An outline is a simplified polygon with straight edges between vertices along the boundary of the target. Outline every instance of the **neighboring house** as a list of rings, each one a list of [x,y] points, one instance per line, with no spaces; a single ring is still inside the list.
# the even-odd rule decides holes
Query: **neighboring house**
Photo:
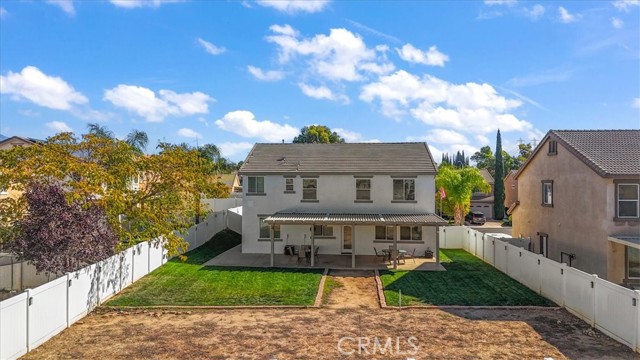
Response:
[[[237,171],[229,174],[221,174],[217,175],[217,181],[225,184],[229,189],[229,193],[242,193],[242,186]]]
[[[508,215],[510,215],[518,200],[518,184],[515,178],[516,173],[517,175],[517,170],[510,170],[504,180],[505,198],[505,202],[504,206],[509,209],[507,212]]]
[[[480,173],[488,184],[490,185],[490,191],[486,193],[482,192],[473,192],[471,199],[470,211],[479,211],[483,213],[487,219],[493,219],[493,214],[494,198],[493,194],[494,188],[494,179],[487,169],[479,169]]]
[[[567,263],[585,272],[592,273],[615,283],[640,281],[640,219],[639,198],[640,176],[640,130],[550,130],[515,176],[518,183],[518,204],[513,211],[513,234],[531,238],[534,251],[554,260]]]
[[[312,249],[319,247],[319,254],[351,254],[355,267],[355,255],[375,255],[374,246],[379,251],[390,246],[423,255],[428,248],[438,254],[437,226],[447,223],[435,214],[435,177],[437,169],[426,143],[355,143],[351,144],[256,144],[249,154],[239,172],[243,179],[242,253],[283,253],[285,245],[311,245]]]
[[[24,146],[28,147],[42,142],[42,140],[35,139],[16,136],[8,137],[1,135],[2,137],[0,141],[0,151],[4,150],[8,150],[14,147],[20,146]],[[19,198],[23,193],[12,189],[0,189],[0,199],[11,197],[12,198]]]

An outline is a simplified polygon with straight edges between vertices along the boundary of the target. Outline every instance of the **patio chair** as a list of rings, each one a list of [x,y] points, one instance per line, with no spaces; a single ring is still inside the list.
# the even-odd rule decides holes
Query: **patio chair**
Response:
[[[387,255],[384,253],[383,252],[379,253],[378,252],[375,246],[374,249],[374,250],[376,258],[381,258],[383,262],[386,262],[387,260]]]
[[[299,251],[298,249],[297,264],[299,264],[304,261],[306,261],[306,254],[305,250],[303,246],[300,246]]]
[[[411,258],[413,261],[414,264],[415,262],[415,258],[416,248],[414,248],[412,252],[409,254],[408,252],[406,255],[407,258]]]
[[[403,264],[407,263],[405,262],[406,252],[398,252],[397,257],[397,262]]]

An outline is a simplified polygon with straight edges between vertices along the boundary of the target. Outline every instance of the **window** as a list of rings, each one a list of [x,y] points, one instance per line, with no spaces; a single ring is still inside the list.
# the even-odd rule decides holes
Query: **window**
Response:
[[[371,179],[356,179],[356,200],[371,200]]]
[[[556,155],[557,153],[557,142],[558,141],[550,140],[548,144],[548,155]]]
[[[317,179],[303,179],[303,200],[317,200]]]
[[[252,176],[248,177],[248,193],[264,193],[264,177],[260,176]]]
[[[626,246],[627,262],[627,278],[640,278],[640,250],[635,248],[630,247]]]
[[[260,229],[259,234],[259,238],[266,239],[270,239],[270,228],[269,224],[265,222],[266,216],[261,216],[263,217],[259,217],[259,223]],[[279,239],[280,237],[280,226],[281,225],[278,224],[274,225],[274,239]]]
[[[375,239],[378,240],[393,240],[394,234],[394,226],[376,226],[375,229]]]
[[[415,179],[393,179],[393,201],[415,201]]]
[[[545,206],[553,206],[553,181],[548,180],[544,180],[543,182],[542,180],[542,205]]]
[[[400,229],[400,240],[422,240],[422,230],[421,226],[401,226]]]
[[[140,175],[135,175],[137,176],[132,176],[130,182],[132,191],[133,190],[139,190],[140,186]]]
[[[314,225],[314,237],[333,237],[333,228],[332,226],[318,225]]]
[[[639,190],[640,184],[618,183],[617,186],[617,217],[622,218],[639,218]]]
[[[285,178],[285,192],[294,192],[294,178]]]

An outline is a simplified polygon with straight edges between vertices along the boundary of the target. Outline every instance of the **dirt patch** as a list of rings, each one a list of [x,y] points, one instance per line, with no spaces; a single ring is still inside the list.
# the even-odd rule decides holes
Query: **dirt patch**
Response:
[[[338,282],[341,286],[334,289],[329,295],[328,299],[325,303],[325,307],[333,309],[373,308],[379,308],[378,296],[375,281],[375,276],[373,271],[332,270],[328,273],[332,280]]]
[[[563,310],[477,310],[445,311],[433,309],[323,309],[221,310],[184,312],[176,311],[119,312],[115,311],[92,314],[25,356],[25,359],[148,359],[320,359],[404,359],[411,357],[418,359],[542,359],[547,356],[556,359],[638,359],[637,355],[628,348],[597,332],[591,333],[588,326]],[[375,338],[384,345],[387,338],[392,339],[393,348],[386,348],[385,354],[379,346],[372,355]],[[359,337],[371,342],[358,353],[357,341]],[[417,354],[408,353],[415,349],[408,344],[409,337],[416,337],[411,343],[417,346]],[[339,352],[338,344],[342,345],[343,354]]]

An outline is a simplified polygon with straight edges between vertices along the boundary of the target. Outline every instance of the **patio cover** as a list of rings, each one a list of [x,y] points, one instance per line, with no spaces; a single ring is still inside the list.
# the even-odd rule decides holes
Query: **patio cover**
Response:
[[[622,244],[633,248],[640,249],[640,236],[617,235],[616,235],[612,235],[608,237],[608,240],[614,242]]]
[[[265,222],[272,224],[343,224],[350,225],[354,224],[359,225],[392,224],[399,225],[446,225],[447,221],[435,214],[425,213],[401,214],[384,214],[350,213],[329,212],[324,213],[278,212],[266,218]]]

